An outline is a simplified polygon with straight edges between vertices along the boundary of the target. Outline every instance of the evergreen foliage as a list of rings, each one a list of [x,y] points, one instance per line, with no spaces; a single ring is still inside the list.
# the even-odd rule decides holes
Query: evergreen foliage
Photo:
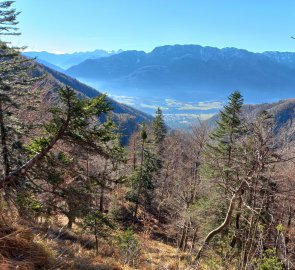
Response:
[[[219,115],[220,119],[216,122],[217,126],[215,130],[209,135],[211,142],[207,144],[207,150],[206,154],[208,158],[207,167],[209,169],[209,173],[211,173],[216,177],[221,177],[227,186],[229,182],[236,181],[232,178],[235,178],[235,172],[238,168],[233,158],[235,158],[240,155],[240,150],[238,146],[238,139],[246,132],[245,127],[242,122],[241,115],[241,111],[243,103],[243,98],[240,92],[236,91],[230,95],[228,104],[224,106],[224,108]]]
[[[9,36],[18,35],[17,23],[17,15],[20,13],[11,7],[14,1],[6,1],[0,3],[0,135],[1,139],[0,143],[2,167],[3,175],[7,176],[8,174],[20,164],[23,150],[21,137],[22,139],[24,132],[28,131],[29,125],[27,125],[20,120],[17,113],[22,109],[24,109],[22,99],[25,98],[30,102],[27,104],[38,104],[34,91],[30,91],[30,86],[38,79],[28,74],[32,69],[33,67],[32,61],[24,58],[20,56],[20,53],[23,48],[11,47],[9,43],[3,40],[3,36]]]
[[[222,155],[228,155],[231,150],[236,134],[240,134],[242,129],[241,110],[243,103],[243,99],[241,93],[236,91],[230,95],[229,100],[229,104],[225,105],[223,111],[221,111],[219,115],[220,119],[216,122],[217,126],[215,130],[210,136],[212,140],[216,142],[216,146],[210,145],[214,150]]]
[[[202,124],[188,132],[178,131],[168,133],[160,107],[156,112],[156,117],[150,126],[144,123],[132,137],[129,145],[131,149],[126,149],[121,145],[116,126],[110,117],[111,109],[104,94],[91,99],[86,98],[67,86],[61,86],[57,93],[58,97],[54,105],[46,109],[47,116],[34,129],[24,115],[32,109],[31,103],[35,103],[36,71],[31,61],[20,56],[21,48],[15,48],[5,41],[0,40],[0,167],[2,171],[0,182],[0,269],[49,269],[48,261],[36,251],[36,241],[40,238],[48,239],[58,254],[55,265],[51,269],[78,269],[73,266],[61,265],[61,257],[75,257],[75,251],[85,261],[81,252],[85,246],[92,248],[94,238],[97,257],[93,256],[95,261],[99,261],[103,249],[99,244],[104,243],[113,259],[138,269],[154,268],[161,269],[198,269],[203,258],[202,268],[227,269],[271,269],[276,270],[291,269],[295,243],[293,235],[294,213],[294,154],[288,156],[278,141],[274,140],[273,119],[269,112],[263,111],[253,119],[245,120],[242,113],[243,97],[237,90],[230,95],[228,104],[224,106],[215,130],[210,135],[207,127]],[[0,2],[0,38],[7,35],[18,35],[16,16],[20,14],[12,8],[13,1]],[[156,247],[149,247],[151,241],[166,241],[171,265],[163,265],[161,256],[163,243]],[[83,235],[77,236],[78,227],[81,233],[90,233],[83,242]],[[150,250],[157,255],[157,262],[148,254]],[[82,269],[110,269],[101,267],[87,267]],[[64,216],[68,222],[66,231],[65,227]],[[193,263],[191,255],[197,253]],[[94,255],[89,249],[86,254]],[[39,257],[35,262],[32,255]],[[10,222],[16,229],[11,229]],[[132,228],[125,230],[130,224]]]
[[[134,219],[137,215],[139,205],[145,206],[151,201],[150,194],[154,187],[153,180],[154,174],[158,168],[157,157],[154,152],[153,141],[149,139],[149,136],[146,124],[144,122],[139,132],[140,136],[140,146],[138,145],[141,148],[138,150],[139,158],[139,164],[134,167],[132,172],[129,178],[130,188],[129,192],[126,194],[126,198],[135,204],[134,214]]]
[[[163,116],[162,110],[159,107],[156,112],[155,118],[153,120],[152,125],[152,129],[155,142],[155,143],[159,144],[162,143],[167,133],[167,129]]]

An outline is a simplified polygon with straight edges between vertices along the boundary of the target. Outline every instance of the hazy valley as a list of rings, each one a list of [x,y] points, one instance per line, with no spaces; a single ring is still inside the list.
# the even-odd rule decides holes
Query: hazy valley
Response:
[[[217,1],[155,1],[78,1],[30,0],[0,1],[0,270],[262,270],[295,270],[295,66],[294,37],[289,37],[295,23],[293,12],[295,4],[283,5],[276,1],[231,1],[230,5]],[[164,44],[215,44],[223,48],[195,45],[164,45]],[[28,44],[27,50],[19,44]]]
[[[122,103],[152,115],[158,106],[163,110],[167,123],[173,127],[187,127],[199,119],[206,120],[219,111],[232,89],[239,90],[244,94],[245,102],[249,104],[270,103],[293,97],[295,81],[295,53],[274,52],[254,53],[244,50],[233,48],[220,49],[211,47],[203,47],[196,45],[177,45],[159,47],[148,53],[140,51],[129,51],[106,55],[99,55],[91,54],[91,58],[76,64],[63,72],[93,87],[101,92],[106,93],[112,98]],[[50,57],[45,57],[41,54],[27,53],[25,55],[36,55],[40,61],[51,61]],[[65,55],[55,55],[56,59],[63,59]],[[57,64],[60,60],[55,60],[50,64]]]

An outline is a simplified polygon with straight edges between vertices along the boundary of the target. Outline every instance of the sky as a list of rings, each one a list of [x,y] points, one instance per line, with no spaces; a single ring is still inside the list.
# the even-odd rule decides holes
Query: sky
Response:
[[[126,50],[142,50],[149,52],[158,46],[180,44],[197,44],[205,46],[224,47],[234,47],[256,52],[271,50],[284,51],[295,51],[295,41],[289,37],[295,34],[295,0],[289,0],[141,0],[16,0],[15,7],[22,12],[19,19],[22,36],[14,38],[14,43],[19,46],[24,45],[31,51],[46,51],[58,53],[70,53],[76,51],[92,51],[96,49],[115,50],[121,49]]]

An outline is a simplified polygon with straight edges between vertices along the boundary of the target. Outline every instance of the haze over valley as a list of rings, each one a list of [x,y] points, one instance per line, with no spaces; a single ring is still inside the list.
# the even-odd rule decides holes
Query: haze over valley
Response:
[[[106,0],[0,0],[0,269],[46,270],[295,270],[295,1],[258,0],[168,0]]]
[[[168,124],[173,127],[188,128],[192,123],[210,118],[222,108],[227,96],[234,90],[239,90],[244,94],[245,102],[250,104],[263,103],[269,103],[292,97],[294,96],[295,76],[295,53],[289,52],[275,52],[253,53],[246,50],[231,48],[220,49],[213,47],[204,47],[197,45],[178,45],[170,46],[169,45],[156,48],[149,53],[141,51],[125,51],[109,52],[102,50],[97,50],[93,52],[66,54],[52,54],[44,52],[26,52],[25,55],[31,57],[37,57],[37,61],[77,79],[101,92],[106,93],[115,100],[152,115],[158,107],[162,109]]]

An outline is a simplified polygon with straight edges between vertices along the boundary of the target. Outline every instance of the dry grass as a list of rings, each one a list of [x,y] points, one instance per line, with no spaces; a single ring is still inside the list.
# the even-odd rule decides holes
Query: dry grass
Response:
[[[27,229],[20,228],[6,227],[1,227],[0,230],[0,270],[11,269],[31,270],[40,269],[47,269],[52,263],[52,259],[51,254],[38,243],[34,241],[34,236],[31,230]]]
[[[141,249],[140,256],[130,265],[124,264],[121,253],[116,241],[117,237],[123,233],[123,231],[117,230],[107,239],[100,239],[99,246],[99,255],[96,256],[94,249],[85,248],[82,244],[84,241],[81,237],[72,232],[70,233],[71,237],[65,237],[65,232],[61,233],[62,237],[60,238],[56,237],[46,238],[46,245],[56,252],[56,261],[51,269],[60,270],[64,270],[68,269],[75,270],[136,270],[140,269],[145,270],[166,270],[187,269],[187,255],[178,251],[176,248],[158,241],[150,239],[149,237],[143,233],[136,235],[140,241]],[[87,235],[85,239],[90,239]]]
[[[173,247],[157,241],[154,241],[146,239],[147,240],[143,242],[143,257],[145,260],[147,265],[149,265],[150,269],[177,269],[180,267],[181,261],[181,254],[177,249]]]
[[[1,226],[0,231],[0,270],[7,270],[17,269],[24,270],[46,269],[51,270],[139,270],[186,270],[190,269],[191,255],[181,252],[176,248],[163,242],[151,239],[150,234],[143,232],[136,235],[140,243],[140,254],[137,259],[128,265],[123,263],[124,259],[117,243],[118,236],[122,235],[123,231],[118,229],[108,236],[108,239],[100,238],[99,243],[99,252],[98,257],[95,253],[92,237],[57,227],[44,228],[43,226],[26,229],[19,227],[7,227]],[[204,264],[201,269],[204,270],[212,270],[209,264]]]

